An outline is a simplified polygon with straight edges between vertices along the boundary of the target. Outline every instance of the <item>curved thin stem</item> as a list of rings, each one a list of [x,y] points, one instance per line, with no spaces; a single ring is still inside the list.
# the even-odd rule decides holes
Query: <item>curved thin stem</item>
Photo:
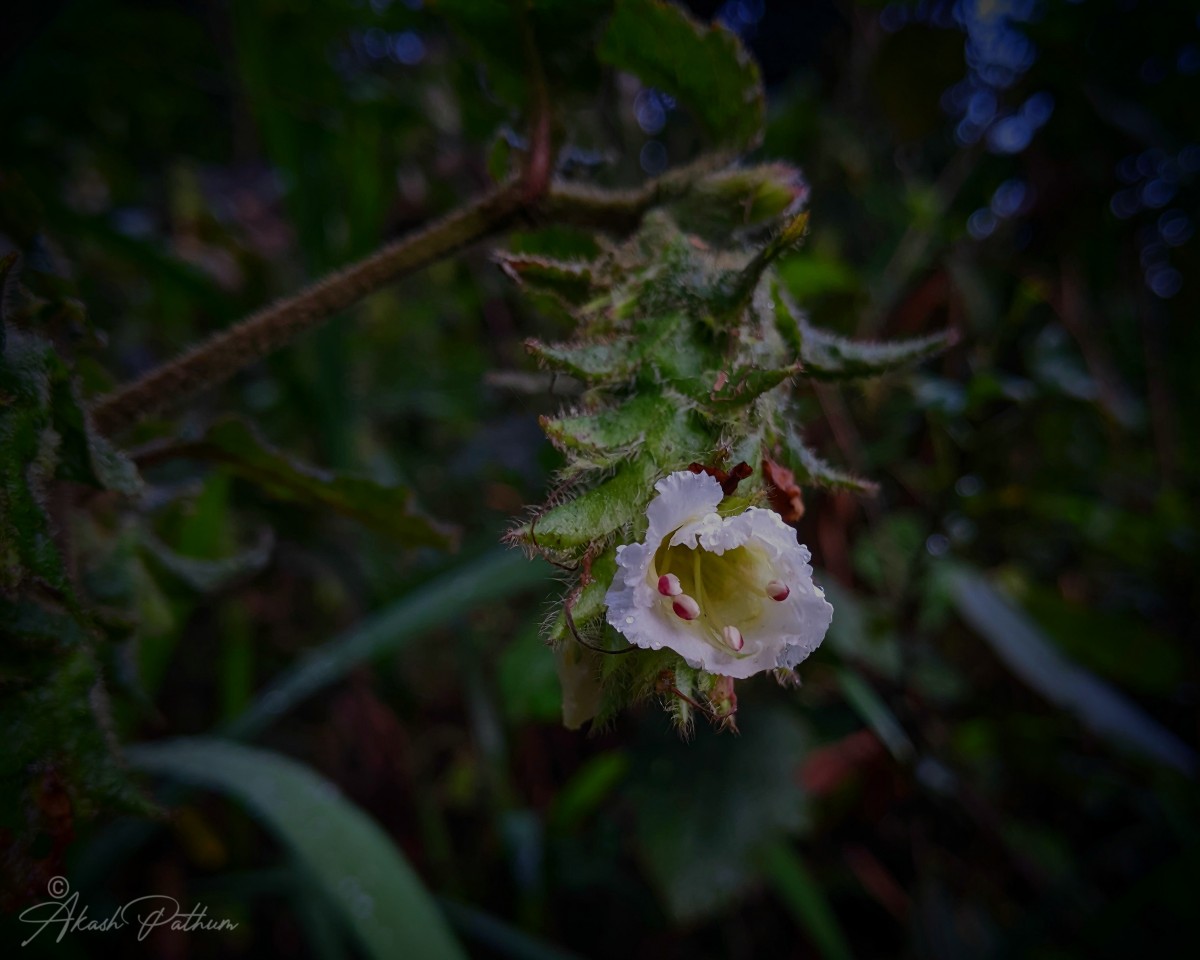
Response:
[[[225,331],[219,333],[139,379],[101,398],[91,410],[97,430],[113,434],[164,408],[190,398],[203,389],[222,382],[386,284],[414,272],[510,225],[523,209],[523,180],[513,180],[419,231],[382,247],[370,256],[320,280],[292,296],[264,308]]]
[[[533,119],[530,154],[522,174],[421,230],[384,246],[376,252],[255,313],[231,327],[188,349],[185,353],[97,400],[90,411],[97,431],[112,435],[226,380],[385,285],[417,271],[487,237],[498,234],[528,215],[540,221],[619,231],[633,230],[650,207],[685,195],[695,181],[730,161],[726,156],[710,156],[670,172],[634,190],[598,190],[550,181],[552,154],[550,117],[547,104]]]

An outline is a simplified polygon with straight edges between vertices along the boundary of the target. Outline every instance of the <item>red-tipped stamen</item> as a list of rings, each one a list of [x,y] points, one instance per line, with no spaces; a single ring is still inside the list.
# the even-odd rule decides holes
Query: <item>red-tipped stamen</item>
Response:
[[[689,621],[695,620],[700,614],[700,607],[696,600],[685,594],[681,594],[674,599],[673,606],[673,610],[676,615],[682,619]]]
[[[744,639],[740,631],[736,626],[728,625],[723,628],[722,633],[725,644],[735,651],[740,651],[744,645]]]
[[[679,580],[677,576],[673,574],[663,574],[658,580],[657,590],[661,595],[673,597],[681,595],[683,591]]]
[[[788,585],[779,580],[771,580],[766,586],[766,594],[773,600],[779,602],[786,600],[790,594],[790,589]]]

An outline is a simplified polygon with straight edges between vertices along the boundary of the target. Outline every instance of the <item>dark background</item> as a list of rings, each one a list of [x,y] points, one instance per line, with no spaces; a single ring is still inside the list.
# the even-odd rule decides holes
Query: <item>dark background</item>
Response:
[[[1132,951],[1182,955],[1194,948],[1198,847],[1194,746],[1197,740],[1197,205],[1200,198],[1200,20],[1192,3],[764,3],[693,4],[738,31],[760,62],[768,89],[769,131],[756,157],[798,164],[810,183],[810,239],[779,271],[815,322],[851,335],[883,338],[957,327],[961,343],[920,370],[848,389],[803,387],[804,437],[827,457],[881,483],[876,499],[806,490],[800,532],[836,608],[833,632],[791,692],[762,677],[739,686],[741,736],[700,731],[684,744],[652,702],[595,735],[562,729],[553,660],[538,640],[551,582],[488,603],[319,693],[258,738],[326,775],[385,829],[450,912],[477,956],[524,955],[486,920],[585,956],[1127,957]],[[97,393],[486,188],[492,138],[517,118],[489,89],[471,47],[420,2],[76,3],[10,4],[0,44],[1,245],[27,196],[37,200],[42,255],[64,262],[88,314],[73,347],[86,394]],[[535,421],[561,398],[511,389],[497,372],[531,372],[522,339],[566,334],[562,320],[531,308],[478,248],[388,289],[179,414],[185,430],[230,409],[252,416],[272,443],[317,464],[413,485],[426,512],[464,529],[457,556],[402,549],[359,525],[270,499],[222,470],[180,466],[147,475],[161,491],[153,530],[177,555],[208,561],[243,555],[268,524],[277,532],[270,560],[204,594],[149,558],[126,588],[137,607],[137,682],[112,684],[123,741],[205,732],[244,711],[263,685],[303,654],[491,548],[523,505],[543,500],[558,461]],[[194,794],[166,827],[132,843],[111,810],[72,824],[64,874],[97,906],[164,891],[243,920],[236,934],[168,935],[139,946],[114,934],[77,935],[41,949],[49,955],[338,956],[286,851],[238,807],[213,794]],[[699,140],[686,112],[628,78],[602,75],[591,100],[563,106],[579,119],[567,175],[626,185],[696,156]],[[590,238],[565,234],[556,242],[585,254]]]

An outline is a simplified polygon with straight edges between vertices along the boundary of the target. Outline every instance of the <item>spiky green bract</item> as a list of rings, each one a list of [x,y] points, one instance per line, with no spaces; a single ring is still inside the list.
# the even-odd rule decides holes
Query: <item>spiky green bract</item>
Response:
[[[551,644],[574,644],[587,652],[570,658],[574,727],[583,722],[578,705],[588,703],[597,724],[609,721],[632,702],[652,696],[660,698],[684,732],[698,712],[731,726],[733,689],[690,667],[672,650],[635,650],[604,621],[605,597],[615,572],[614,546],[642,537],[656,480],[696,463],[725,472],[744,461],[752,470],[720,508],[731,514],[765,501],[761,463],[768,448],[788,451],[802,482],[864,490],[869,486],[823,463],[796,440],[787,402],[789,384],[795,377],[846,377],[872,374],[924,357],[945,345],[945,337],[894,345],[857,345],[815,330],[785,298],[770,263],[804,237],[808,219],[780,197],[773,201],[778,226],[756,250],[729,240],[723,246],[682,230],[667,207],[649,212],[635,234],[590,263],[502,255],[506,271],[536,293],[551,294],[576,324],[572,340],[559,343],[527,342],[527,349],[541,366],[581,380],[585,390],[577,407],[540,419],[546,435],[565,456],[562,486],[532,518],[511,531],[509,538],[575,571],[573,583],[546,629]],[[600,691],[583,697],[590,672]]]

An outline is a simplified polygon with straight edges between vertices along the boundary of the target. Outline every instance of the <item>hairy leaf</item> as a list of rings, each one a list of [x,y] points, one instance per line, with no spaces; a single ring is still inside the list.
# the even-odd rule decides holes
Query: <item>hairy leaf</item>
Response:
[[[694,21],[681,7],[658,0],[618,0],[615,12],[602,39],[598,52],[604,62],[637,75],[645,83],[675,96],[688,107],[714,142],[740,150],[755,146],[761,137],[765,115],[765,101],[759,69],[734,34],[719,24],[708,28]]]
[[[792,456],[791,462],[797,481],[802,485],[818,486],[834,490],[843,490],[862,495],[874,496],[878,491],[878,485],[871,481],[862,479],[829,464],[804,444],[794,431],[787,430],[787,450]]]
[[[605,536],[630,523],[641,514],[647,494],[660,469],[649,456],[638,456],[619,468],[614,476],[578,497],[560,505],[552,507],[536,519],[513,532],[512,537],[550,550],[567,550],[580,547]]]

